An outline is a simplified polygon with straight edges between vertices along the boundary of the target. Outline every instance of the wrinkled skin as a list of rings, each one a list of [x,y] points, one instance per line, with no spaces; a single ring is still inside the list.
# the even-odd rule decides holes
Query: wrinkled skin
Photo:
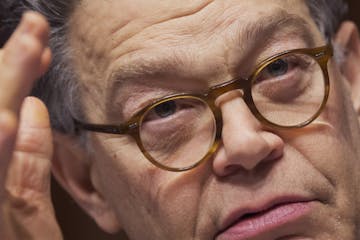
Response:
[[[333,58],[328,65],[331,84],[330,96],[325,109],[318,119],[305,128],[293,130],[273,129],[262,124],[253,116],[237,91],[227,93],[219,97],[216,102],[222,113],[223,120],[222,143],[215,155],[201,166],[189,172],[177,173],[162,170],[152,165],[141,153],[132,137],[95,133],[88,134],[91,154],[75,143],[77,138],[56,133],[53,171],[56,178],[105,231],[112,232],[124,229],[131,239],[226,239],[218,234],[224,230],[224,221],[235,209],[258,206],[279,196],[299,196],[311,200],[311,211],[302,217],[247,239],[354,239],[359,239],[359,171],[360,163],[358,146],[360,142],[358,113],[360,90],[360,74],[355,63],[360,62],[359,43],[356,27],[351,23],[344,23],[334,38],[335,42],[349,52],[338,64]],[[312,20],[304,3],[298,0],[280,1],[257,0],[171,1],[86,0],[78,5],[71,19],[70,46],[75,50],[74,65],[82,85],[81,96],[87,121],[94,123],[118,123],[130,118],[145,102],[168,94],[187,91],[203,90],[238,76],[248,76],[258,62],[274,54],[290,49],[323,46],[326,42]],[[272,27],[268,24],[279,19],[289,18],[298,20],[281,21]],[[156,70],[146,72],[146,66]],[[294,22],[302,22],[303,28]],[[42,231],[33,231],[40,236]],[[258,28],[254,33],[248,30]]]

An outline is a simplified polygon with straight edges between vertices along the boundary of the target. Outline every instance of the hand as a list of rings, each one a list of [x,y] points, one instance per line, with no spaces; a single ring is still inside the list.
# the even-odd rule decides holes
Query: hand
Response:
[[[56,221],[50,195],[50,173],[53,148],[50,124],[47,109],[39,99],[32,97],[25,98],[29,93],[36,79],[40,77],[47,69],[51,60],[51,53],[47,45],[49,27],[45,19],[37,13],[25,13],[19,26],[0,52],[0,208],[0,240],[26,240],[30,239],[43,240],[61,240],[62,236],[58,225]]]

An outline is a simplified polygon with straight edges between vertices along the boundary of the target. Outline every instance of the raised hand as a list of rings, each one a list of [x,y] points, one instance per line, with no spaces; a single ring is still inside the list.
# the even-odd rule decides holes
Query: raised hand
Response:
[[[45,19],[37,13],[29,12],[24,15],[20,24],[10,39],[0,51],[0,204],[1,208],[0,215],[0,240],[24,240],[28,239],[45,240],[58,240],[62,239],[61,233],[55,217],[50,195],[50,172],[53,149],[51,131],[47,109],[39,99],[32,97],[27,97],[36,79],[40,77],[47,69],[51,60],[51,52],[47,45],[49,27]]]

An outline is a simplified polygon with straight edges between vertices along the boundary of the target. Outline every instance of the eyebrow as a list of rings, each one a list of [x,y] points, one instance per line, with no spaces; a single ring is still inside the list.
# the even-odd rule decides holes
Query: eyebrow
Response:
[[[311,32],[311,28],[308,22],[301,17],[295,14],[291,14],[283,10],[278,10],[276,13],[269,16],[266,16],[256,21],[248,23],[244,28],[240,30],[238,38],[243,42],[248,42],[253,41],[257,43],[266,41],[266,39],[269,39],[277,33],[281,33],[283,29],[287,29],[291,28],[291,31],[285,33],[289,34],[289,33],[298,37],[305,42],[308,47],[314,46],[315,42],[314,36]]]
[[[284,10],[279,10],[271,15],[262,17],[239,28],[235,36],[235,41],[238,42],[240,47],[246,47],[250,41],[254,47],[272,41],[275,34],[283,32],[290,36],[293,35],[304,42],[307,47],[314,47],[315,43],[315,40],[308,22],[298,15],[289,13]],[[126,61],[110,75],[110,85],[113,90],[114,83],[118,87],[123,83],[129,81],[147,79],[156,76],[178,76],[180,71],[181,72],[186,75],[186,67],[191,67],[191,62],[195,62],[196,58],[185,52],[182,52],[182,57],[174,51],[169,51],[165,54],[157,56],[148,56],[140,55]]]

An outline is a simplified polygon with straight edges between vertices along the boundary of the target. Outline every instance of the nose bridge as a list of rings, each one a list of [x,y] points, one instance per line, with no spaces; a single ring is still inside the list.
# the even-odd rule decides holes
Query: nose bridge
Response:
[[[280,151],[274,151],[280,149],[281,141],[271,133],[265,133],[261,128],[260,124],[247,108],[245,102],[240,99],[235,98],[221,104],[222,124],[221,136],[222,146],[220,151],[224,153],[216,155],[213,164],[214,171],[220,176],[225,176],[233,172],[237,169],[242,169],[250,171],[262,162],[273,159],[279,155]]]
[[[245,94],[248,88],[249,90],[250,83],[248,79],[241,78],[237,78],[215,86],[211,87],[208,93],[209,97],[215,100],[222,95],[230,91],[237,90],[243,90]]]
[[[251,84],[249,79],[241,78],[236,78],[221,84],[211,87],[207,94],[207,98],[208,103],[211,107],[217,121],[216,139],[220,139],[222,135],[223,122],[224,118],[221,108],[221,102],[221,97],[227,93],[236,90],[241,90],[242,92],[237,91],[236,94],[227,94],[225,102],[233,98],[243,98],[245,104],[250,108],[249,104],[248,106]]]
[[[244,169],[248,171],[253,169],[262,162],[275,159],[281,154],[282,142],[279,138],[273,134],[264,132],[260,124],[249,108],[246,98],[249,97],[249,92],[251,88],[251,82],[247,79],[235,79],[214,87],[209,92],[210,97],[221,101],[219,107],[221,118],[221,126],[217,130],[217,136],[222,139],[222,146],[219,152],[215,157],[213,164],[214,172],[220,176],[225,176],[236,171],[236,169]],[[226,94],[234,90],[243,90],[243,99],[239,99],[239,94]],[[225,94],[223,102],[219,98]]]

